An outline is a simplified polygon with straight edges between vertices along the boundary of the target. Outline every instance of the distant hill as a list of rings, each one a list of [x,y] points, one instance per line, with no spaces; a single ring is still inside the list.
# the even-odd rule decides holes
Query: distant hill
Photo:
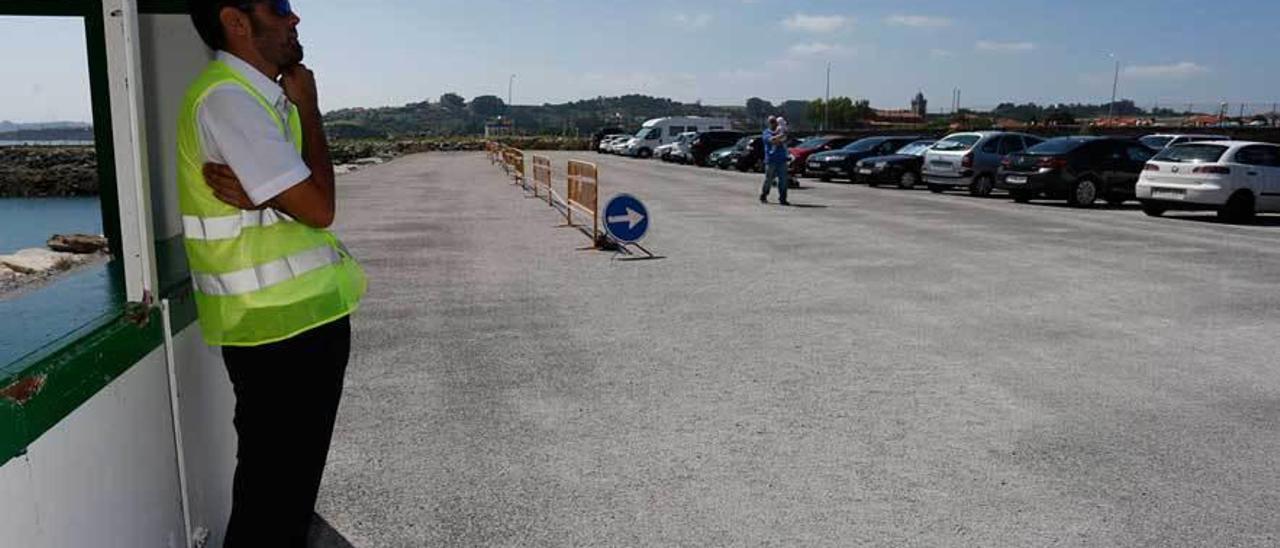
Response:
[[[618,126],[631,130],[639,127],[645,120],[665,116],[691,115],[726,117],[742,128],[751,126],[744,106],[705,106],[640,95],[597,98],[560,104],[524,105],[508,106],[497,96],[479,96],[468,102],[456,94],[445,94],[437,102],[426,101],[395,107],[342,109],[325,114],[326,128],[331,137],[360,138],[364,137],[453,136],[482,134],[485,122],[500,116],[513,118],[519,134],[588,135],[603,127]]]

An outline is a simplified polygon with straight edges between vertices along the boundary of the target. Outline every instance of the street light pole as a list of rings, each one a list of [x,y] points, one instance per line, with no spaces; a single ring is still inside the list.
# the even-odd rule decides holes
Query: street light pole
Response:
[[[829,121],[830,84],[831,63],[827,62],[826,79],[826,91],[824,105],[822,130],[824,133],[827,129]]]
[[[1113,91],[1111,101],[1109,108],[1109,118],[1114,122],[1115,103],[1116,103],[1118,87],[1118,80],[1120,68],[1120,63],[1113,53],[1109,55],[1115,60],[1115,70],[1113,82]]]

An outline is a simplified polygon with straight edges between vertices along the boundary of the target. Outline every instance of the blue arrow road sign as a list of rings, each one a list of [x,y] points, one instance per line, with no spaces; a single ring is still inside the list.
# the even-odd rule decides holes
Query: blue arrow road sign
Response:
[[[621,243],[631,244],[640,241],[646,233],[649,226],[650,218],[646,207],[636,198],[627,194],[619,194],[610,199],[605,208],[604,227],[608,235],[613,239]]]

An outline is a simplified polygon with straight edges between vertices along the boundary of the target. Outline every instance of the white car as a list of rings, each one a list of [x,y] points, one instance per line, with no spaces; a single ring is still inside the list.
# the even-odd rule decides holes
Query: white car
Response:
[[[630,139],[631,135],[617,135],[603,140],[600,147],[601,151],[612,154],[616,154],[618,145]]]
[[[688,154],[689,145],[698,134],[697,132],[685,132],[678,135],[676,141],[660,146],[655,152],[655,156],[665,161],[676,162],[685,162]]]
[[[1147,163],[1135,187],[1136,198],[1141,202],[1145,213],[1157,217],[1170,210],[1216,210],[1220,218],[1230,222],[1249,222],[1260,212],[1280,212],[1280,144],[1240,141],[1191,142],[1172,146],[1161,151]]]
[[[1155,134],[1142,137],[1139,140],[1142,144],[1153,150],[1159,151],[1170,146],[1191,142],[1220,141],[1229,141],[1230,137],[1223,135],[1201,134]]]
[[[610,152],[610,148],[614,140],[621,138],[629,138],[629,136],[624,134],[610,134],[602,137],[596,151],[604,153]]]

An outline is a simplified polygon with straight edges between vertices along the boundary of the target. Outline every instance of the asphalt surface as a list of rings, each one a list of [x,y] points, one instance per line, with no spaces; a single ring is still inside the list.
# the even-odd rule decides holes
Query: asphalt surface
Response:
[[[339,234],[371,274],[371,291],[356,317],[353,356],[318,510],[353,546],[1276,546],[1280,533],[1280,219],[1264,215],[1259,226],[1229,226],[1201,214],[1148,219],[1134,206],[1090,210],[804,180],[787,207],[757,202],[761,176],[578,153],[553,153],[557,187],[562,189],[565,158],[600,162],[603,196],[629,191],[647,203],[653,219],[645,245],[662,259],[628,262],[609,252],[579,250],[589,242],[547,205],[526,197],[479,153],[414,155],[342,177]]]

